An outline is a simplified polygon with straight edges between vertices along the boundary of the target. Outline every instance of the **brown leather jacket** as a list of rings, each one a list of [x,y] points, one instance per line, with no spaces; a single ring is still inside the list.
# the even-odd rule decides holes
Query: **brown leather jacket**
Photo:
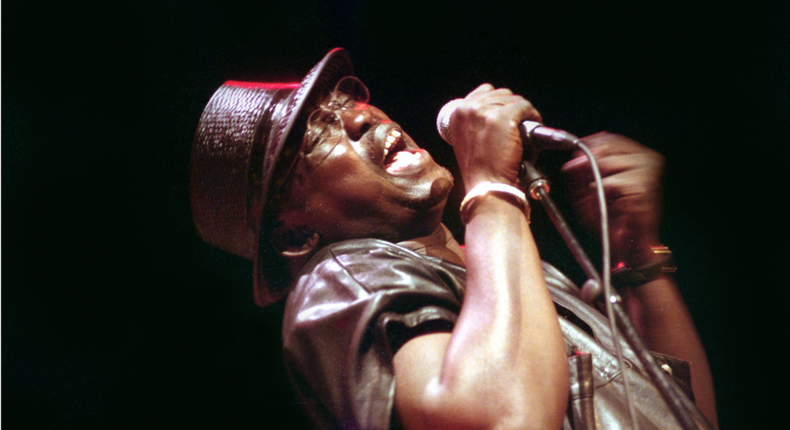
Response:
[[[380,429],[399,428],[400,424],[393,410],[395,384],[392,363],[393,354],[409,339],[428,332],[451,331],[461,307],[465,282],[465,269],[440,259],[420,255],[392,243],[373,239],[364,239],[333,244],[319,252],[304,268],[287,301],[282,331],[285,361],[293,383],[316,427],[330,429]],[[610,334],[608,322],[601,313],[581,300],[578,288],[553,266],[544,263],[544,273],[558,312],[569,357],[571,394],[564,429],[617,429],[630,427],[621,374]],[[628,346],[623,344],[624,355],[628,366],[637,371],[627,373],[634,403],[642,430],[680,428],[658,392],[638,365],[638,361]],[[688,364],[664,355],[656,357],[687,392],[690,385]]]

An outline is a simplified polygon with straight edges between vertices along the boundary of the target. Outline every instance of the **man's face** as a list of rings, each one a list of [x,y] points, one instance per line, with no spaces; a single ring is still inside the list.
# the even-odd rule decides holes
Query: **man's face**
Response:
[[[335,95],[331,95],[323,102],[324,110],[311,116],[313,122],[319,122],[319,127],[309,126],[303,149],[304,157],[300,160],[286,195],[287,199],[304,203],[299,214],[289,214],[303,219],[289,221],[307,225],[320,233],[325,244],[344,239],[370,237],[398,241],[430,234],[438,227],[447,197],[452,187],[453,179],[448,171],[434,162],[428,152],[422,149],[394,122],[380,110],[362,100],[343,104],[343,108],[338,108]]]

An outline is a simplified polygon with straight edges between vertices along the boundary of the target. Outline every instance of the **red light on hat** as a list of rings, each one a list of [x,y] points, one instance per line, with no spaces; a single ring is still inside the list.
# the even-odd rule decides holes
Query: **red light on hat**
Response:
[[[231,81],[227,81],[224,85],[237,87],[242,88],[257,89],[255,88],[271,90],[284,89],[295,89],[299,87],[301,83],[263,83],[251,82]]]

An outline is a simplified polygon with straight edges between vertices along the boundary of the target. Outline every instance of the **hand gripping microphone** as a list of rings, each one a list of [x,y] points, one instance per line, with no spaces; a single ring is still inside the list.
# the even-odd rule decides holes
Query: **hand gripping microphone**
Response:
[[[555,149],[564,150],[577,148],[584,152],[590,161],[597,186],[596,188],[601,221],[601,238],[603,246],[603,278],[599,275],[557,208],[548,196],[548,191],[541,192],[538,199],[543,203],[552,221],[589,278],[585,284],[587,292],[583,290],[582,294],[589,301],[597,300],[598,296],[593,290],[602,286],[607,290],[605,303],[621,373],[626,369],[619,336],[623,335],[628,344],[634,351],[676,419],[684,430],[709,429],[713,428],[686,395],[682,393],[661,368],[645,347],[627,314],[621,306],[619,296],[612,293],[609,279],[610,267],[610,257],[608,217],[600,172],[590,150],[576,137],[564,131],[550,128],[534,121],[524,121],[519,127],[526,153],[527,145],[535,153],[542,149]],[[463,100],[457,99],[446,104],[440,111],[437,118],[437,128],[442,138],[452,146],[449,129],[450,117]],[[624,385],[627,403],[632,424],[637,422],[627,378]],[[522,165],[529,166],[529,162],[523,160]],[[531,187],[530,196],[536,198]],[[540,178],[539,171],[535,177]],[[542,189],[537,185],[536,190]]]
[[[537,152],[544,149],[557,150],[573,150],[578,146],[579,140],[577,137],[565,131],[551,128],[534,121],[524,121],[519,126],[524,146],[532,145]],[[464,101],[461,99],[457,99],[449,102],[442,107],[437,117],[437,129],[442,138],[452,146],[449,127],[450,118],[455,110]]]

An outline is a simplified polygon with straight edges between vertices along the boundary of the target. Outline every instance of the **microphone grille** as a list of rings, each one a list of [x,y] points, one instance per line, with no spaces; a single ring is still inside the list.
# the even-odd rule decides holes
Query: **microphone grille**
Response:
[[[437,121],[436,123],[438,132],[443,139],[449,144],[452,145],[449,127],[450,118],[452,114],[463,101],[462,99],[455,99],[445,104],[440,110],[437,116]]]

